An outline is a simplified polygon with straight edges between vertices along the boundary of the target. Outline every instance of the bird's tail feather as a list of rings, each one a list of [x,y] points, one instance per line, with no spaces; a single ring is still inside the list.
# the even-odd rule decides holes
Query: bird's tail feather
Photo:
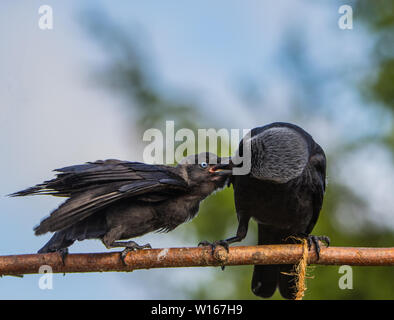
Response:
[[[296,296],[297,292],[296,284],[297,278],[296,274],[295,273],[295,265],[281,265],[279,269],[279,291],[282,297],[286,299],[289,299],[294,300]]]
[[[267,298],[271,297],[274,293],[276,289],[278,284],[279,266],[275,265],[255,265],[253,274],[252,283],[252,290],[254,294],[258,296],[263,298]]]
[[[277,287],[279,287],[280,294],[287,299],[294,299],[296,295],[296,276],[294,273],[294,265],[255,265],[252,280],[252,290],[257,297],[268,298],[274,294]],[[281,237],[279,232],[274,231],[270,228],[265,228],[260,223],[258,226],[258,244],[271,244],[286,243],[286,240]]]

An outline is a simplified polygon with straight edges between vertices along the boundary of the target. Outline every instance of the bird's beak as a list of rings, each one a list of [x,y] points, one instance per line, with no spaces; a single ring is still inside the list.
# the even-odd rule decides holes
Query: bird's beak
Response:
[[[232,169],[233,165],[231,162],[228,164],[218,164],[209,169],[209,170],[210,173],[214,173],[220,175],[231,175],[232,173]]]

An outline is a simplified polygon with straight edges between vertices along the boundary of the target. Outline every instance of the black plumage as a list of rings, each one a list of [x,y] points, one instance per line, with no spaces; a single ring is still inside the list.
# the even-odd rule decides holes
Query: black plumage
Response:
[[[116,247],[125,247],[124,255],[128,250],[150,247],[149,244],[141,246],[132,241],[118,241],[137,237],[153,231],[170,231],[193,217],[197,214],[200,202],[214,191],[223,187],[227,180],[229,171],[218,171],[214,172],[210,169],[221,160],[215,154],[207,153],[186,157],[177,166],[153,165],[136,162],[113,160],[99,161],[57,169],[57,177],[38,185],[15,193],[10,196],[21,196],[42,194],[69,198],[63,203],[38,225],[34,229],[36,236],[49,232],[55,233],[46,245],[37,252],[42,253],[58,251],[63,254],[67,253],[67,248],[77,240],[81,241],[87,239],[101,239],[107,248]]]
[[[215,243],[225,245],[244,239],[247,233],[249,220],[253,218],[258,224],[258,244],[277,244],[294,242],[293,237],[307,238],[310,246],[312,241],[319,254],[319,240],[329,241],[328,237],[318,237],[310,235],[318,219],[322,206],[326,183],[326,158],[323,150],[313,139],[311,135],[296,125],[278,122],[252,129],[250,138],[246,141],[242,140],[239,147],[239,156],[243,157],[244,142],[250,143],[251,151],[251,171],[245,175],[234,175],[230,178],[234,188],[235,203],[239,224],[236,236]],[[295,276],[288,273],[294,273],[293,265],[255,265],[252,281],[252,291],[258,296],[266,298],[272,296],[278,286],[282,296],[289,299],[295,298]],[[234,167],[235,156],[229,165],[217,165],[218,169]]]

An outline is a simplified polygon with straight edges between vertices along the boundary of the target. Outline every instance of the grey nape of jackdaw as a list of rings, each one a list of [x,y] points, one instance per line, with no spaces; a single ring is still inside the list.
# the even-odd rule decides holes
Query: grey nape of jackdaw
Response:
[[[251,154],[251,171],[245,175],[233,175],[230,180],[234,188],[235,204],[239,223],[236,236],[225,240],[217,241],[211,245],[223,245],[228,248],[228,244],[243,240],[247,234],[249,219],[253,218],[258,224],[258,244],[279,244],[295,242],[292,237],[307,238],[309,249],[313,242],[318,258],[320,249],[319,240],[325,241],[329,245],[329,238],[324,236],[314,236],[310,235],[317,221],[322,206],[325,189],[326,169],[326,159],[323,149],[313,140],[312,136],[298,126],[288,123],[274,123],[252,129],[249,139],[244,138],[240,143],[238,153],[242,158],[244,143],[249,143]],[[252,281],[252,290],[256,296],[267,298],[273,295],[277,287],[284,298],[294,299],[296,294],[296,278],[293,265],[255,265]],[[237,166],[234,156],[228,165],[219,165],[215,168],[227,169]],[[209,244],[207,241],[201,244]]]
[[[170,231],[193,217],[197,214],[200,202],[216,190],[224,187],[232,170],[212,171],[212,167],[220,162],[220,158],[211,153],[203,153],[184,158],[177,166],[153,165],[137,162],[114,160],[99,161],[57,169],[57,177],[38,185],[15,193],[10,196],[21,196],[43,194],[69,198],[34,228],[36,236],[49,232],[54,232],[52,238],[37,253],[58,252],[64,257],[67,252],[67,248],[77,240],[81,241],[87,239],[101,239],[107,248],[124,247],[122,254],[122,260],[128,251],[150,247],[149,244],[139,245],[133,241],[117,241],[134,238],[153,231]]]

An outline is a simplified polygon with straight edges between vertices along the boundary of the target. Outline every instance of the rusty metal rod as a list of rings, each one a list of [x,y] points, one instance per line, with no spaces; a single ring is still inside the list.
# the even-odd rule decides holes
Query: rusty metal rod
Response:
[[[55,253],[0,256],[0,275],[17,275],[38,273],[41,265],[49,265],[54,273],[99,272],[128,272],[139,269],[181,267],[221,266],[267,264],[295,264],[302,258],[303,246],[299,244],[286,244],[284,245],[240,246],[230,247],[228,254],[224,248],[219,246],[212,255],[210,247],[173,248],[159,249],[146,249],[128,253],[125,259],[125,264],[121,261],[119,252],[82,254],[70,254],[66,256],[64,265],[59,254]],[[309,251],[308,264],[333,265],[376,266],[394,266],[394,248],[331,247],[327,248],[322,247],[318,261],[313,249]]]

